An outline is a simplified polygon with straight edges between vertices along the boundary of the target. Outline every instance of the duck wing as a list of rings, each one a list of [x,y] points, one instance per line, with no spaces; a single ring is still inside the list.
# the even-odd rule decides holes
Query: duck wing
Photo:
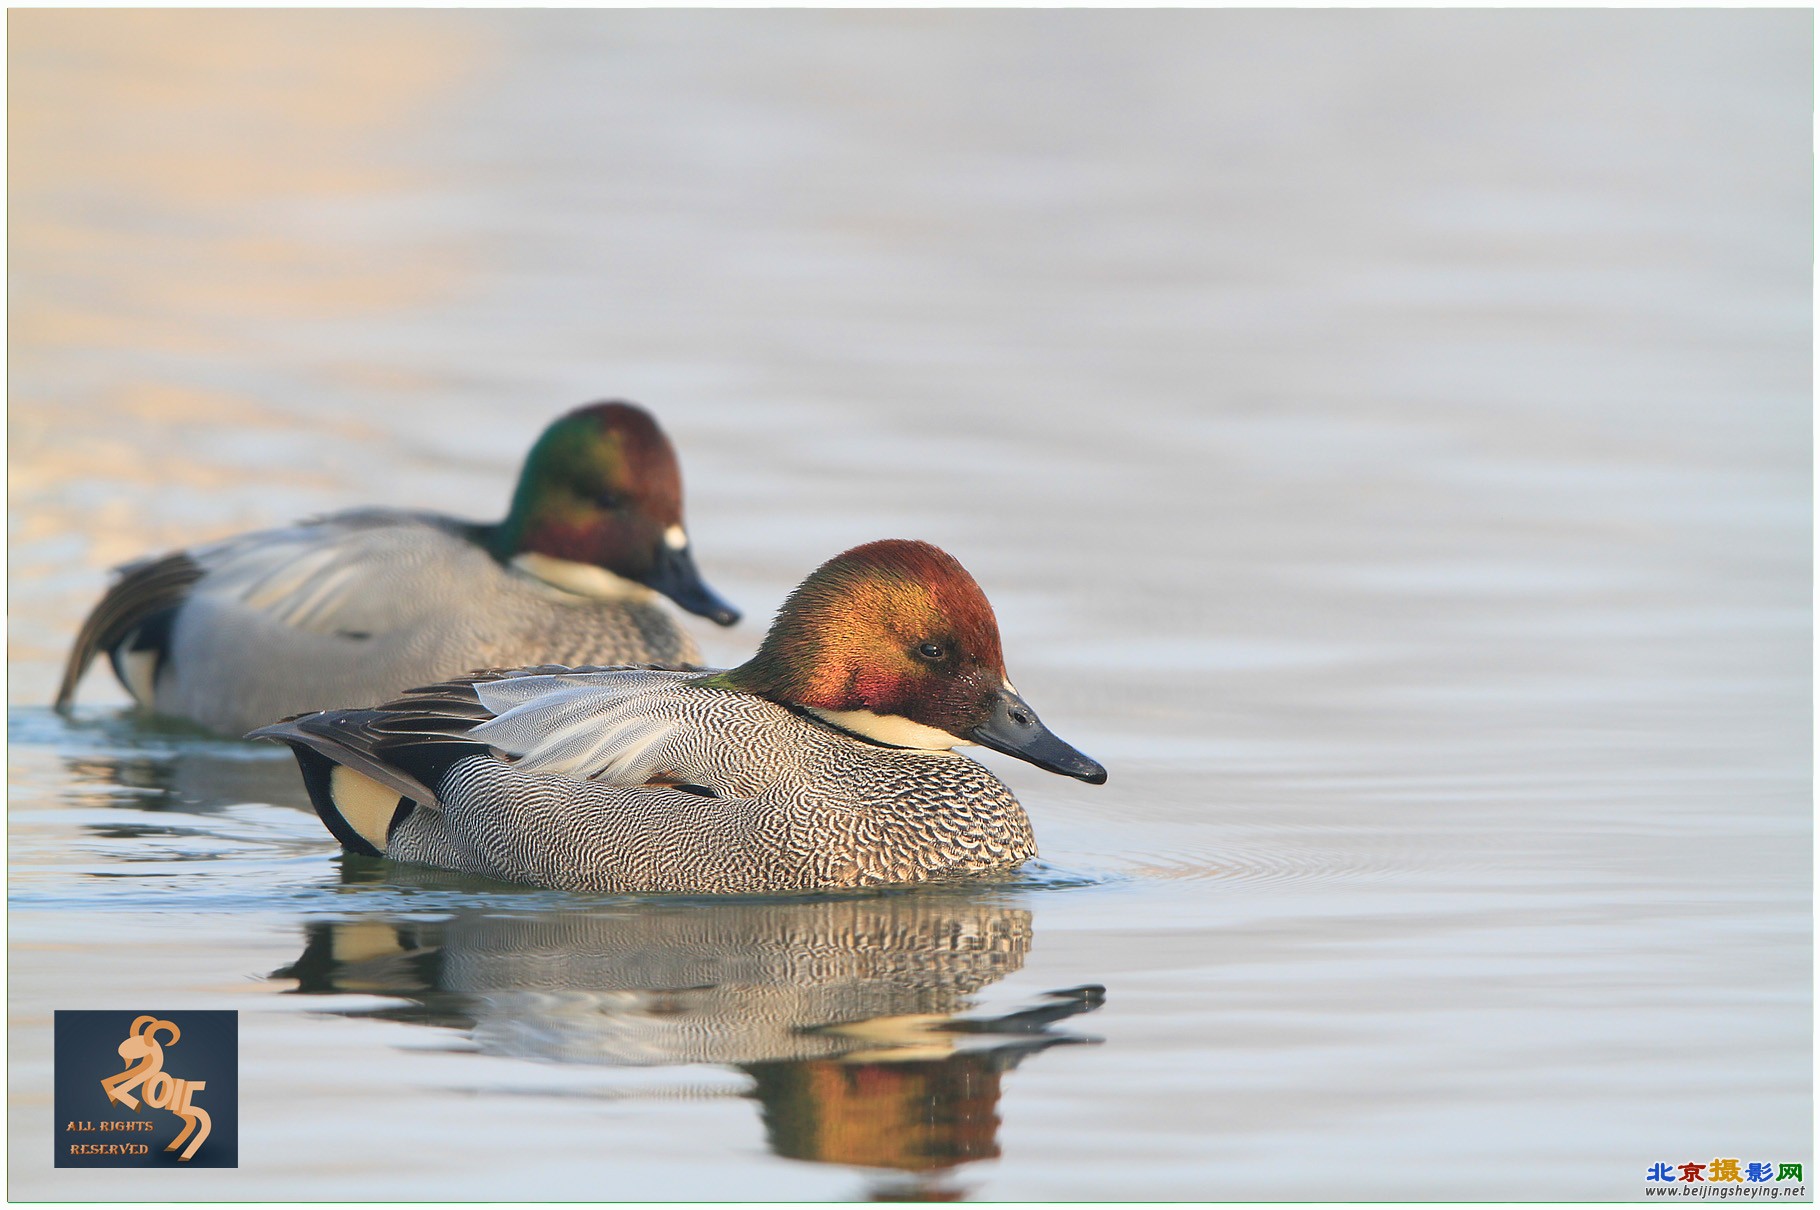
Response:
[[[479,544],[482,529],[431,514],[384,510],[359,510],[306,521],[293,526],[232,539],[195,553],[208,575],[193,591],[214,603],[258,616],[262,621],[302,632],[364,638],[407,627],[441,607],[441,595],[459,587],[450,565],[455,558],[491,559]]]
[[[316,810],[337,838],[360,853],[381,854],[391,830],[416,807],[443,810],[437,791],[450,768],[464,759],[489,752],[502,754],[526,771],[552,773],[589,781],[585,768],[601,763],[597,747],[580,744],[570,732],[577,712],[571,694],[579,689],[597,698],[626,697],[631,704],[618,717],[624,753],[662,747],[656,736],[671,734],[665,718],[649,718],[643,731],[625,726],[625,711],[647,710],[699,670],[680,666],[645,665],[618,669],[549,667],[477,672],[410,691],[397,700],[375,708],[324,711],[303,715],[251,731],[246,738],[275,740],[293,747]],[[505,692],[563,714],[563,733],[539,738],[522,735],[542,714],[526,709],[498,733],[482,730],[501,718],[483,696],[502,683],[512,686]],[[685,785],[680,777],[649,777],[639,781],[615,780],[615,785]],[[615,766],[621,777],[631,777],[635,758],[625,757]],[[650,766],[655,774],[663,763],[661,755]]]
[[[665,700],[698,669],[692,666],[644,664],[610,668],[555,666],[483,670],[408,691],[400,698],[377,707],[309,712],[254,730],[244,737],[302,744],[391,784],[426,804],[435,804],[434,786],[448,765],[469,754],[491,751],[506,757],[522,770],[625,785],[645,785],[649,782],[595,774],[630,768],[625,752],[656,745],[658,736],[675,730],[675,706]],[[494,686],[508,683],[531,696],[524,706],[501,716],[489,702]],[[620,740],[585,742],[578,732],[602,716],[611,718]]]
[[[644,666],[605,670],[532,670],[474,682],[471,692],[488,716],[465,729],[465,739],[481,742],[511,760],[517,772],[550,774],[625,788],[677,787],[723,799],[755,799],[792,771],[801,740],[784,734],[801,723],[785,708],[755,696],[698,684],[700,669],[678,670]]]
[[[363,640],[420,624],[461,580],[455,570],[463,559],[491,562],[480,544],[484,529],[431,514],[374,509],[335,514],[122,566],[117,579],[86,619],[70,652],[56,698],[56,708],[67,711],[80,679],[98,652],[111,652],[121,679],[143,704],[150,705],[156,673],[168,658],[172,621],[179,609],[194,602],[208,606],[211,627],[259,627],[280,639],[288,631]],[[123,658],[123,646],[150,662],[136,667]]]
[[[473,673],[407,692],[402,698],[375,708],[315,712],[255,730],[247,736],[305,745],[394,785],[428,805],[436,801],[432,789],[450,764],[476,752],[491,752],[511,762],[519,772],[548,774],[624,787],[693,784],[723,794],[750,794],[752,787],[726,784],[741,762],[706,758],[733,720],[720,707],[750,703],[762,712],[769,703],[695,687],[690,680],[701,669],[678,665],[637,665],[611,668],[547,666]]]

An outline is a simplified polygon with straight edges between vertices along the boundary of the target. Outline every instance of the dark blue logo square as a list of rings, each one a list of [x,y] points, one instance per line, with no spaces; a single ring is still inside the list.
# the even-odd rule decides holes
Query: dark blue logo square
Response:
[[[60,1011],[54,1013],[54,1163],[56,1167],[238,1167],[238,1013],[234,1011]]]

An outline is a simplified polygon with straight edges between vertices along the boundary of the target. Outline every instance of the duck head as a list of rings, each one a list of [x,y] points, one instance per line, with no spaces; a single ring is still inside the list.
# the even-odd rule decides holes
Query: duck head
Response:
[[[1042,768],[1099,785],[1107,779],[1104,768],[1048,731],[1006,677],[996,617],[982,590],[958,561],[935,546],[919,541],[887,540],[856,547],[823,564],[789,595],[754,658],[708,682],[807,710],[841,728],[887,745],[935,750],[976,743],[1020,758]]]
[[[623,401],[587,405],[565,414],[546,429],[525,459],[508,517],[493,532],[494,555],[560,587],[589,596],[623,595],[627,581],[665,595],[682,608],[728,627],[741,615],[704,583],[695,567],[683,522],[681,476],[674,449],[655,421],[645,410]]]

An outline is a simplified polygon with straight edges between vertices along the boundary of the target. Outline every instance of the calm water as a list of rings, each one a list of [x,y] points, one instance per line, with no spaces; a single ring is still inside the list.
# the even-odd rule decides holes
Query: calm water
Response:
[[[1650,1164],[1728,1157],[1811,1165],[1811,14],[1782,12],[235,13],[22,12],[10,15],[10,1193],[15,1197],[823,1199],[1635,1198]],[[1053,727],[1112,771],[1099,789],[988,756],[1029,806],[1046,860],[1011,882],[927,893],[722,902],[579,898],[342,857],[310,813],[287,755],[136,721],[100,670],[68,724],[46,710],[64,649],[115,561],[320,510],[373,502],[497,516],[523,448],[554,413],[609,394],[650,404],[681,447],[700,562],[749,621],[704,640],[715,661],[743,659],[784,592],[823,557],[878,536],[926,537],[959,555],[997,604],[1013,677]],[[50,1023],[56,1008],[240,1009],[241,1167],[148,1176],[51,1168]]]

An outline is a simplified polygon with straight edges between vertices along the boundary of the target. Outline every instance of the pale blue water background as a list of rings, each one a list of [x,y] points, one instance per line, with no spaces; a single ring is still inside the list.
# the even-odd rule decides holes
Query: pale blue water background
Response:
[[[1726,1158],[1811,1164],[1811,14],[1735,12],[15,13],[10,17],[10,1195],[20,1197],[807,1199],[957,1193],[980,1199],[1638,1198],[1649,1165]],[[704,640],[717,662],[742,659],[785,591],[825,556],[878,536],[922,536],[958,554],[998,606],[1011,674],[1051,725],[1112,771],[1098,789],[989,757],[1026,801],[1048,864],[1013,884],[956,893],[776,904],[585,900],[340,860],[279,753],[135,725],[99,670],[71,726],[46,710],[64,648],[115,561],[320,510],[374,502],[496,516],[525,446],[554,413],[605,395],[649,404],[681,447],[700,562],[749,620]],[[58,1007],[241,1010],[241,1168],[143,1177],[51,1168],[50,1021]],[[918,1034],[891,1016],[1011,1014],[1088,983],[1106,999],[1025,1035]]]

